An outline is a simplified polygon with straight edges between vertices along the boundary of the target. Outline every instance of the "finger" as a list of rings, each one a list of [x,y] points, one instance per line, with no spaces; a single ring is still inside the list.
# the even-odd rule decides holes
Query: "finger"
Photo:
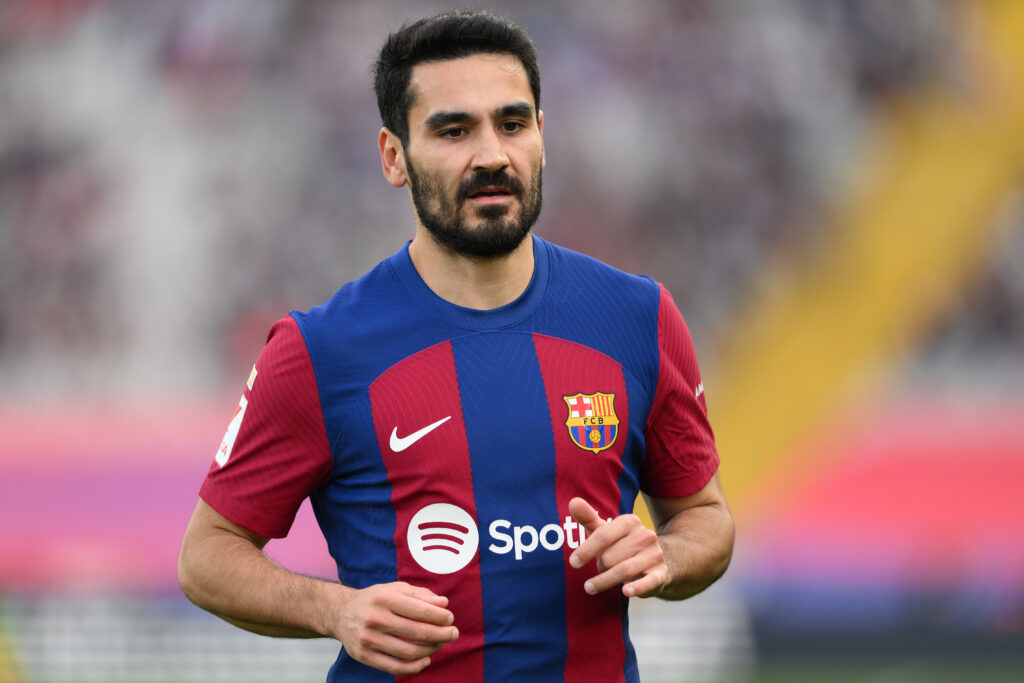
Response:
[[[405,616],[390,606],[385,606],[368,613],[364,619],[367,630],[395,636],[404,639],[425,644],[441,644],[454,641],[458,638],[459,634],[458,628],[452,625],[440,625],[422,620]]]
[[[660,571],[652,572],[644,576],[623,585],[623,594],[627,597],[637,597],[642,598],[649,597],[659,594],[668,582],[667,567],[664,573]]]
[[[631,525],[622,516],[609,522],[602,522],[601,526],[593,531],[586,539],[569,557],[570,565],[579,569],[596,556],[603,560],[598,564],[601,571],[608,562],[603,556],[604,552],[630,533]]]
[[[419,673],[430,664],[430,658],[426,657],[412,661],[397,659],[386,654],[373,650],[366,650],[354,658],[362,663],[387,673],[395,675]]]
[[[610,567],[605,571],[587,580],[584,585],[584,589],[591,594],[596,594],[611,588],[657,571],[665,565],[662,554],[655,549],[648,549],[635,556],[626,559]]]
[[[391,594],[388,598],[386,606],[395,614],[410,620],[440,626],[448,626],[454,623],[454,616],[452,612],[437,604],[436,601],[430,602],[408,592],[402,591]],[[440,596],[433,597],[442,598],[447,605],[447,599]]]
[[[452,625],[454,617],[450,611],[411,596],[410,586],[390,584],[373,587],[368,608],[364,608],[362,619],[367,630],[393,635],[405,639],[430,644],[450,642],[458,638],[458,629]]]
[[[619,526],[618,519],[622,520],[621,528],[626,530],[620,535],[616,534],[617,540],[600,554],[600,561],[608,568],[618,564],[630,558],[656,548],[660,550],[656,533],[643,525],[639,518],[635,522],[627,518],[633,516],[623,516],[614,521]],[[603,567],[600,571],[604,571]]]
[[[443,608],[448,606],[449,601],[447,597],[435,594],[430,590],[421,586],[414,586],[401,581],[394,584],[396,590],[404,594]]]
[[[459,636],[458,628],[454,626],[437,626],[413,620],[398,618],[393,624],[382,625],[379,631],[396,636],[400,638],[426,645],[443,644],[457,640]]]
[[[578,523],[584,526],[588,533],[592,533],[605,523],[600,517],[595,509],[586,501],[582,498],[577,497],[570,499],[569,506],[569,512]]]
[[[373,632],[364,639],[363,646],[369,650],[374,650],[395,658],[407,661],[413,661],[427,657],[435,653],[441,648],[443,644],[416,642],[385,633]]]

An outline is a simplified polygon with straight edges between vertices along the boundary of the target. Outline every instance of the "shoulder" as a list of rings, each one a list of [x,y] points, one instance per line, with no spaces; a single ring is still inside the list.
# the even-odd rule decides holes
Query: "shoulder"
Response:
[[[434,321],[408,288],[400,269],[412,268],[404,247],[393,256],[381,262],[363,276],[344,285],[327,302],[304,311],[292,311],[290,315],[305,340],[326,409],[341,420],[351,405],[380,374],[395,363],[443,337],[446,331]]]
[[[397,275],[395,263],[404,252],[400,251],[395,255],[382,261],[362,276],[343,285],[333,296],[323,303],[306,310],[293,310],[290,315],[296,322],[315,361],[324,354],[331,356],[374,347],[409,324],[417,314],[416,305]]]
[[[334,295],[323,303],[305,310],[294,310],[291,314],[303,331],[318,325],[329,324],[334,321],[373,312],[383,302],[395,297],[397,284],[391,270],[390,259],[386,259],[359,278],[346,283],[336,291]]]
[[[614,299],[625,299],[634,303],[644,302],[650,306],[657,307],[660,294],[659,284],[649,276],[629,273],[588,255],[537,238],[541,246],[547,250],[553,283],[564,288],[576,288]]]

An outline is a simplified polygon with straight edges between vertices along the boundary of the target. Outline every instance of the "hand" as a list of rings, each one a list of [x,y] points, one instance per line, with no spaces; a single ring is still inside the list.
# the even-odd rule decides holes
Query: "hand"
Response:
[[[599,574],[586,581],[584,587],[588,594],[596,594],[622,583],[622,593],[628,597],[650,597],[658,594],[671,582],[671,576],[655,532],[645,527],[639,517],[633,514],[621,515],[609,521],[603,520],[589,503],[578,497],[569,501],[569,510],[574,519],[586,529],[588,537],[570,556],[570,565],[578,569],[596,557]]]
[[[336,637],[341,641],[349,655],[360,662],[390,674],[416,674],[430,664],[429,656],[439,650],[442,644],[456,640],[459,634],[453,623],[454,615],[447,609],[448,599],[422,587],[413,586],[403,582],[374,585],[360,590],[351,589],[341,608],[342,619]]]

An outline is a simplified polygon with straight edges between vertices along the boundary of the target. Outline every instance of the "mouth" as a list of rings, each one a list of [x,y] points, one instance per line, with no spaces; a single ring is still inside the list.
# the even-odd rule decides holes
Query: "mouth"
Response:
[[[507,188],[499,186],[491,186],[480,189],[468,195],[468,199],[476,202],[489,203],[505,201],[516,196]]]

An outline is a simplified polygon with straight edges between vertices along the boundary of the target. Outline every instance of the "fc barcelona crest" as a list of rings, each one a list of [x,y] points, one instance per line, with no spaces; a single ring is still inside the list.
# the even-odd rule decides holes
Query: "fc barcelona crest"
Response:
[[[580,448],[598,453],[609,448],[614,444],[617,434],[619,422],[614,410],[614,394],[598,393],[592,394],[577,394],[563,396],[568,409],[568,416],[565,423],[572,441]]]

